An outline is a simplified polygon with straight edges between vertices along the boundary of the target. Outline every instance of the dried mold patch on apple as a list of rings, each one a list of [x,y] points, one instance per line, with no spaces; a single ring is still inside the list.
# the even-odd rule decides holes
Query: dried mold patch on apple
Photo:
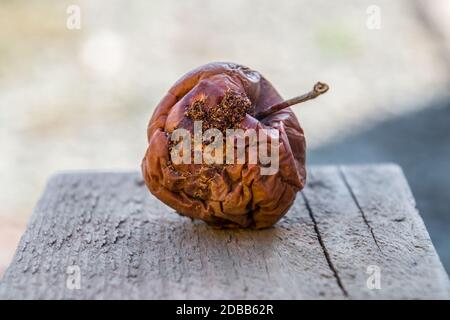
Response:
[[[202,121],[202,127],[203,131],[214,128],[220,130],[223,134],[228,129],[239,128],[241,123],[247,114],[254,115],[254,106],[245,93],[237,93],[230,89],[227,89],[220,103],[213,106],[208,106],[207,101],[208,97],[203,97],[187,106],[185,116],[194,121]]]

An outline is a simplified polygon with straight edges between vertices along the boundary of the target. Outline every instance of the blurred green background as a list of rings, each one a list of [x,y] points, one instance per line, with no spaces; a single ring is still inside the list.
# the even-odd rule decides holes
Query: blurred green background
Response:
[[[9,262],[28,219],[49,175],[60,170],[138,168],[146,147],[146,125],[155,105],[177,78],[189,70],[211,61],[230,61],[247,65],[263,73],[286,98],[305,92],[318,80],[328,82],[332,88],[326,96],[298,107],[296,112],[307,135],[309,163],[336,163],[394,161],[403,166],[417,200],[419,208],[446,268],[450,269],[449,238],[450,142],[450,0],[421,1],[355,0],[338,1],[248,1],[242,0],[216,1],[187,0],[183,1],[55,0],[1,0],[0,9],[0,276]],[[68,10],[69,5],[78,5],[81,11],[81,29],[67,29]],[[380,10],[380,30],[367,27],[369,5],[375,4]]]

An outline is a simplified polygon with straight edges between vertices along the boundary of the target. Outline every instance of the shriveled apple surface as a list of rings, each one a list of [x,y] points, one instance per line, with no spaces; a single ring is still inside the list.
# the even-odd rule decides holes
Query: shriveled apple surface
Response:
[[[449,281],[418,213],[410,190],[399,166],[387,164],[359,166],[319,166],[310,168],[307,187],[298,195],[294,205],[283,219],[272,228],[263,230],[216,230],[199,221],[194,221],[178,215],[151,195],[137,172],[84,172],[64,173],[53,176],[35,210],[13,260],[0,284],[0,298],[7,299],[178,299],[292,299],[378,299],[449,298]]]

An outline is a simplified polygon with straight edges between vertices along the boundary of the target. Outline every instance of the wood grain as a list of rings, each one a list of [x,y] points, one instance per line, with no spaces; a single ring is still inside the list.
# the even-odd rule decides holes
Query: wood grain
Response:
[[[311,167],[308,185],[285,217],[273,228],[259,231],[243,230],[213,230],[203,223],[180,216],[149,194],[138,172],[81,172],[58,174],[51,178],[41,199],[37,205],[13,260],[0,284],[0,298],[5,299],[303,299],[379,299],[448,298],[448,278],[441,264],[422,221],[415,208],[411,193],[400,168],[394,165],[329,167]],[[72,290],[66,286],[68,266],[80,267],[81,288]],[[381,289],[369,289],[367,268],[373,264],[380,269]]]

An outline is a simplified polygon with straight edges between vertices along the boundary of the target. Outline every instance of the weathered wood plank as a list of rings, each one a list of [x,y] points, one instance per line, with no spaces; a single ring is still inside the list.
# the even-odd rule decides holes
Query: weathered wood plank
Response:
[[[397,298],[414,298],[418,296],[425,299],[449,298],[448,276],[444,270],[429,236],[422,219],[417,211],[414,198],[400,167],[396,165],[385,165],[383,166],[373,166],[341,167],[341,175],[354,199],[360,213],[365,216],[367,224],[371,229],[374,237],[377,241],[379,249],[376,253],[377,262],[381,268],[381,284],[383,293],[379,292],[375,297],[379,296]]]
[[[0,298],[51,299],[163,299],[167,298],[208,299],[237,299],[282,298],[286,299],[343,298],[447,298],[448,279],[433,248],[421,219],[411,204],[411,195],[401,172],[391,167],[345,167],[340,171],[335,167],[318,167],[311,170],[310,183],[285,218],[273,228],[260,231],[234,230],[213,230],[201,222],[179,216],[148,193],[138,173],[72,173],[56,175],[50,181],[34,212],[12,262],[0,284]],[[368,290],[366,268],[371,264],[381,266],[381,290]],[[71,290],[66,285],[68,266],[79,266],[81,277],[81,290]],[[388,177],[390,186],[385,189],[393,194],[400,193],[398,202],[382,192]],[[397,242],[398,225],[405,225]],[[370,170],[374,177],[364,182]],[[398,255],[410,257],[399,260]]]
[[[304,197],[317,228],[333,269],[341,287],[349,298],[358,299],[412,299],[416,298],[431,299],[448,297],[448,280],[422,221],[414,207],[411,194],[400,168],[394,165],[356,166],[339,168],[335,166],[312,168],[309,177],[309,184],[304,193]],[[378,274],[380,287],[375,285],[375,279],[371,277],[371,285],[367,283],[368,277]],[[408,223],[399,223],[397,219]]]
[[[326,262],[311,221],[300,196],[288,217],[278,224],[276,228],[259,231],[235,231],[213,230],[203,223],[179,216],[149,194],[138,173],[76,173],[57,175],[51,179],[43,196],[36,208],[27,230],[20,243],[15,257],[0,285],[0,298],[53,299],[154,298],[242,299],[253,298],[340,298],[340,291]],[[67,266],[77,265],[81,272],[81,290],[69,290],[66,286]]]

